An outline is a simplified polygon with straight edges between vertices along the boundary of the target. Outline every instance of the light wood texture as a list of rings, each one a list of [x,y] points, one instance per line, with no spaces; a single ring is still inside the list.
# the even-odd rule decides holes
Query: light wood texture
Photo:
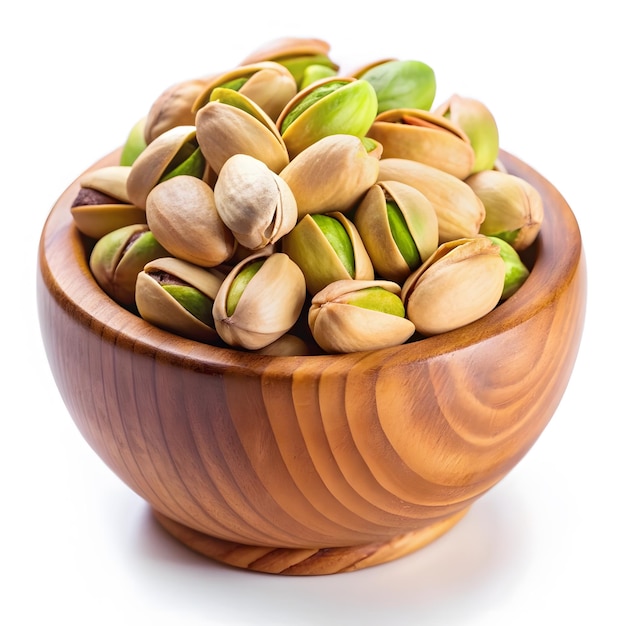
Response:
[[[324,574],[364,567],[396,558],[421,547],[454,525],[472,503],[505,476],[522,459],[550,420],[566,388],[576,357],[584,321],[586,279],[584,255],[577,223],[565,200],[551,184],[519,160],[504,152],[501,158],[511,173],[520,175],[538,188],[545,202],[545,222],[537,243],[535,265],[523,289],[482,320],[444,335],[383,351],[336,356],[264,357],[200,344],[159,330],[113,303],[96,285],[89,271],[82,239],[73,226],[69,208],[79,186],[75,181],[53,207],[40,238],[37,288],[41,332],[54,378],[73,420],[95,452],[130,487],[151,505],[158,520],[171,534],[196,551],[237,567],[289,574]],[[118,151],[93,166],[115,163]]]

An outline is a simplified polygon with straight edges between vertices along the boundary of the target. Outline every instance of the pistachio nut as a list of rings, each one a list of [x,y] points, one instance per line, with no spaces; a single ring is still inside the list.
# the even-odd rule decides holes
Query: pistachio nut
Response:
[[[178,126],[164,132],[147,145],[146,149],[141,153],[131,167],[127,181],[127,190],[128,196],[132,203],[139,207],[145,208],[148,194],[157,184],[174,176],[181,175],[190,175],[200,178],[204,176],[206,169],[206,161],[199,147],[194,126]]]
[[[463,180],[471,173],[475,158],[473,149],[467,136],[462,129],[443,116],[417,109],[404,108],[387,110],[377,115],[367,135],[382,144],[384,158],[402,158],[416,161],[435,167]]]
[[[505,265],[505,274],[504,285],[501,300],[506,300],[510,297],[524,284],[530,273],[529,268],[525,265],[517,251],[509,244],[498,237],[492,236],[488,238],[500,247],[500,253]]]
[[[200,267],[178,258],[166,256],[147,263],[137,277],[135,298],[139,315],[145,320],[158,327],[186,338],[206,343],[215,344],[219,342],[219,337],[214,327],[212,310],[217,293],[222,283],[222,277],[210,269]]]
[[[400,286],[393,281],[375,280],[340,280],[330,284],[313,297],[308,315],[308,323],[316,343],[325,351],[331,353],[342,353],[381,349],[405,343],[414,333],[415,328],[412,322],[405,317],[405,309],[400,297]]]
[[[540,230],[544,215],[543,201],[540,194],[529,182],[515,175],[494,170],[485,170],[469,176],[466,182],[485,206],[485,217],[480,228],[480,233],[486,235],[494,235],[506,241],[518,251],[525,250],[534,242]]]
[[[393,109],[421,109],[427,111],[431,109],[436,93],[436,80],[434,70],[425,63],[415,60],[402,60],[395,59],[382,61],[358,72],[357,77],[367,81],[373,86],[376,92],[378,103],[378,113]]]
[[[477,235],[485,216],[485,208],[481,200],[467,184],[456,177],[431,166],[407,159],[393,158],[382,158],[379,165],[379,181],[394,180],[413,186],[424,194],[432,204],[437,215],[439,234],[439,243]]]
[[[122,166],[131,166],[139,155],[145,148],[147,144],[144,136],[146,123],[146,118],[144,117],[135,123],[129,132],[122,149],[119,164]]]
[[[327,214],[305,215],[297,224],[281,241],[281,248],[301,269],[305,277],[308,293],[313,295],[332,282],[343,279],[374,280],[374,268],[355,225],[341,212],[332,212]]]
[[[232,89],[220,87],[211,90],[210,100],[199,109],[196,114],[197,139],[211,169],[218,175],[225,162],[235,154],[246,154],[254,157],[265,163],[273,172],[279,172],[287,165],[289,158],[285,144],[274,122],[259,105],[243,94]]]
[[[276,122],[291,159],[308,147],[323,137],[335,134],[346,134],[364,137],[376,116],[377,106],[376,92],[368,82],[350,77],[333,77],[322,79],[299,91],[293,99],[286,105]]]
[[[436,212],[431,202],[421,192],[407,184],[396,181],[381,181],[371,187],[354,212],[354,223],[360,235],[377,274],[386,279],[400,283],[438,248],[438,224]]]
[[[218,214],[240,244],[252,250],[258,250],[274,243],[294,227],[297,219],[297,208],[296,201],[287,183],[261,161],[252,156],[244,154],[235,154],[226,161],[221,169],[214,188],[215,202]]]
[[[148,225],[156,238],[172,255],[199,266],[212,267],[219,265],[231,257],[235,249],[235,239],[218,214],[213,191],[207,183],[197,177],[186,175],[180,175],[160,183],[151,190],[146,199],[146,216]]]
[[[353,208],[366,192],[377,181],[381,151],[381,146],[376,142],[345,134],[335,134],[321,138],[294,157],[280,173],[280,177],[288,184],[295,197],[300,218],[309,213],[326,213],[332,211],[346,212]]]
[[[193,126],[195,122],[195,112],[192,107],[196,99],[205,87],[209,78],[195,78],[179,82],[167,88],[153,103],[146,117],[144,131],[144,139],[147,145],[166,131],[178,126]]]
[[[478,235],[472,238],[465,238],[444,243],[414,272],[407,278],[402,287],[401,297],[406,309],[406,315],[414,324],[417,331],[424,336],[436,335],[459,328],[479,319],[494,309],[500,300],[503,290],[505,274],[505,265],[498,245],[485,236]]]
[[[304,70],[299,85],[299,89],[303,89],[316,82],[330,77],[337,76],[337,69],[333,66],[318,64],[310,64]]]
[[[146,224],[137,224],[122,227],[106,234],[96,242],[90,254],[89,261],[90,270],[100,287],[116,302],[126,308],[133,309],[135,305],[135,287],[137,276],[147,262],[168,254],[151,232]]]
[[[226,277],[217,294],[213,310],[216,330],[224,341],[231,346],[255,350],[264,348],[289,331],[297,321],[302,309],[306,295],[305,279],[299,267],[284,253],[277,252],[272,254],[262,253],[252,255],[235,266]]]
[[[294,77],[283,65],[270,61],[261,61],[253,64],[241,65],[228,71],[215,76],[205,84],[192,106],[194,113],[210,101],[213,90],[217,88],[228,88],[237,91],[257,104],[272,120],[276,120],[284,107],[297,93],[297,86]]]
[[[88,172],[79,179],[80,188],[70,208],[74,223],[80,232],[94,239],[99,239],[109,232],[122,227],[146,222],[145,210],[131,203],[126,192],[126,183],[130,170],[130,166],[115,165],[102,167]]]
[[[496,165],[499,152],[499,132],[494,116],[484,103],[478,100],[454,94],[434,110],[435,115],[442,115],[464,131],[468,138],[475,154],[474,164],[471,173],[493,169]]]
[[[275,39],[266,43],[253,51],[242,61],[242,65],[265,61],[274,61],[284,66],[293,76],[299,89],[302,89],[305,73],[310,66],[324,66],[334,71],[338,70],[338,65],[329,57],[330,47],[329,43],[323,40],[315,38],[284,37]]]

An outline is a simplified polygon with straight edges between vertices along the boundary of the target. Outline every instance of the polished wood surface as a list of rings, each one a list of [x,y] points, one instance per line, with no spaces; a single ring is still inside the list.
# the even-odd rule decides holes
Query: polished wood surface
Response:
[[[545,221],[534,251],[534,267],[524,287],[486,317],[466,327],[422,341],[380,351],[336,356],[267,357],[196,343],[155,328],[111,301],[94,282],[88,267],[84,242],[74,227],[69,208],[79,186],[75,181],[53,207],[41,234],[37,286],[41,332],[53,374],[68,411],[88,443],[110,468],[154,509],[156,517],[171,534],[196,551],[237,567],[287,574],[323,574],[357,569],[402,556],[430,542],[457,522],[472,503],[507,474],[523,458],[552,417],[571,376],[583,327],[586,295],[585,259],[578,225],[567,203],[553,186],[530,167],[505,152],[501,158],[509,170],[536,185],[545,202]],[[117,151],[93,166],[115,163]]]

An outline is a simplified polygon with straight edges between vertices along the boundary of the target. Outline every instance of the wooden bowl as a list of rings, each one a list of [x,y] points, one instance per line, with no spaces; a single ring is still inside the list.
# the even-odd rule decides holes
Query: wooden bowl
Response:
[[[158,521],[175,537],[195,551],[240,568],[284,574],[325,574],[359,569],[398,558],[431,542],[458,522],[475,500],[496,484],[524,457],[550,420],[566,388],[575,361],[583,327],[586,296],[585,260],[577,222],[565,200],[547,180],[516,158],[503,152],[501,158],[507,169],[532,183],[543,197],[546,221],[534,246],[531,275],[517,293],[484,318],[456,331],[386,350],[335,356],[267,357],[197,343],[160,330],[114,303],[97,285],[89,270],[85,241],[74,227],[69,207],[78,190],[77,180],[64,192],[52,210],[41,233],[37,285],[40,326],[51,369],[67,409],[87,442],[120,479],[149,503]],[[118,150],[91,168],[117,163]]]

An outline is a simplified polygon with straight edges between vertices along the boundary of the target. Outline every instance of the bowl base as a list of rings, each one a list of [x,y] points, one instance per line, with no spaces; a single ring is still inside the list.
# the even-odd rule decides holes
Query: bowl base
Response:
[[[416,551],[437,539],[460,521],[470,507],[424,528],[394,537],[389,540],[353,546],[325,548],[280,548],[246,545],[215,538],[185,526],[153,510],[154,517],[167,532],[190,549],[219,562],[240,568],[258,572],[287,575],[325,575],[359,570],[394,560]]]

